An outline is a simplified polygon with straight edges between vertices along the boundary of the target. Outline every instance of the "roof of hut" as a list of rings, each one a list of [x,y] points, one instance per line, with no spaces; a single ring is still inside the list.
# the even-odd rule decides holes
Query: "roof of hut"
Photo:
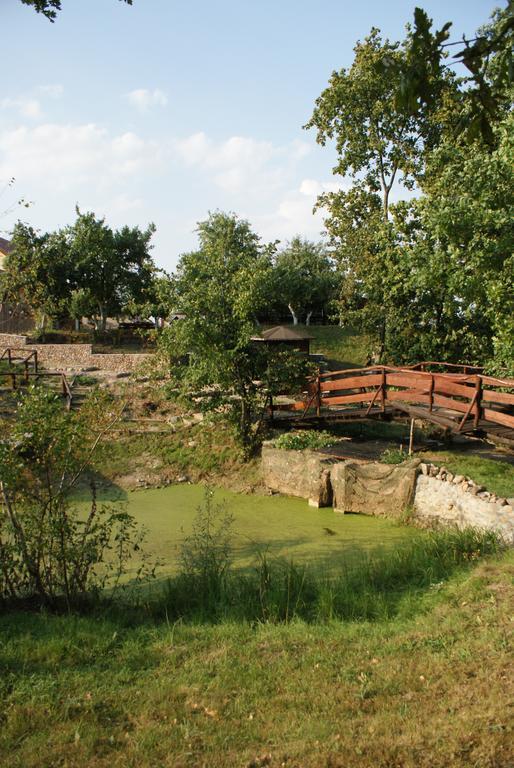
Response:
[[[289,326],[276,326],[262,332],[261,336],[253,337],[252,340],[286,342],[309,340],[314,338],[304,331],[300,330],[296,330]]]

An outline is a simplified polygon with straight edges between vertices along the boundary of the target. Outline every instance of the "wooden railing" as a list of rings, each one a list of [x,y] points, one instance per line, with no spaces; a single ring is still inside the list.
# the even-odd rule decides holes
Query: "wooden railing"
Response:
[[[438,372],[451,373],[476,374],[483,374],[483,367],[466,364],[459,364],[431,361],[424,361],[408,366],[404,366],[406,369],[434,372],[433,369],[443,369]]]
[[[33,374],[38,372],[38,355],[37,350],[29,350],[18,348],[9,347],[4,350],[0,356],[0,361],[5,360],[11,368],[14,364],[18,366],[23,365],[26,379],[28,381],[29,368],[32,367]],[[16,353],[22,353],[21,355]]]
[[[500,379],[479,374],[457,373],[440,373],[385,366],[375,366],[320,374],[308,381],[308,388],[302,401],[284,405],[270,404],[274,411],[286,410],[301,411],[304,416],[314,409],[318,416],[325,412],[336,409],[341,410],[362,409],[364,417],[386,412],[387,407],[420,406],[426,414],[432,414],[436,421],[436,412],[449,411],[448,417],[455,421],[457,431],[461,431],[472,419],[475,430],[484,421],[514,429],[514,379]]]
[[[51,378],[59,380],[59,392],[64,398],[66,402],[66,407],[69,411],[71,409],[73,397],[72,390],[65,374],[61,372],[52,372],[46,371],[28,372],[26,369],[22,372],[13,368],[12,370],[6,371],[0,371],[0,382],[5,378],[10,384],[10,388],[14,390],[18,389],[22,385],[27,385],[31,380],[35,382],[42,378]]]

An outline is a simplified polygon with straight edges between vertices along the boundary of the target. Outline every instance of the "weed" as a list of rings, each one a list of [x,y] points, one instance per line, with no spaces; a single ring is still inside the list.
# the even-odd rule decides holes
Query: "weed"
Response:
[[[275,446],[280,449],[291,450],[318,450],[333,445],[338,439],[326,431],[319,431],[299,430],[294,432],[285,433],[279,436],[275,441]]]

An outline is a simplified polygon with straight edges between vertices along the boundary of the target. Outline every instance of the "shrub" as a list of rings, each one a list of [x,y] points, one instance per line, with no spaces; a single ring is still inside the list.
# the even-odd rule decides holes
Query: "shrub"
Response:
[[[333,445],[338,439],[326,431],[319,431],[299,430],[294,432],[285,433],[279,436],[275,441],[275,446],[280,449],[289,450],[318,450]]]
[[[93,386],[97,384],[99,380],[95,377],[87,374],[77,374],[73,380],[73,384],[84,386]]]
[[[72,503],[71,494],[79,479],[90,466],[92,455],[101,433],[92,432],[94,408],[84,408],[84,416],[67,413],[56,396],[40,388],[30,388],[20,399],[14,421],[8,425],[5,438],[0,443],[0,599],[35,598],[41,603],[57,607],[63,600],[68,607],[109,587],[115,590],[119,585],[134,552],[140,552],[144,534],[138,530],[133,517],[116,505],[98,505],[93,484],[89,511],[85,515]],[[153,569],[144,558],[135,578],[153,575]]]
[[[403,448],[395,449],[390,448],[383,451],[383,452],[380,456],[379,461],[383,463],[390,464],[401,464],[409,458],[408,454],[401,449]]]
[[[211,605],[220,599],[225,589],[225,583],[232,561],[231,539],[234,518],[226,509],[224,505],[215,503],[213,489],[206,488],[203,504],[198,507],[191,534],[184,539],[181,550],[181,567],[182,579],[188,586],[192,600],[196,600],[201,605]]]

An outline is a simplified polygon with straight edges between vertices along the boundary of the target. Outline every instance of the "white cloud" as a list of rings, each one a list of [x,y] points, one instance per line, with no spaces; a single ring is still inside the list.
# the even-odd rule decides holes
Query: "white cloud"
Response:
[[[145,141],[130,131],[113,137],[103,128],[93,123],[81,125],[45,123],[33,128],[25,126],[0,132],[0,177],[13,175],[38,185],[46,184],[48,189],[75,190],[77,186],[86,183],[96,186],[117,183],[125,177],[159,164],[160,158],[159,148],[151,142]]]
[[[49,84],[45,85],[41,85],[38,87],[38,91],[45,96],[47,96],[53,99],[57,99],[61,98],[64,92],[64,87],[60,84]]]
[[[292,167],[306,154],[305,143],[296,141],[284,146],[276,146],[272,142],[248,137],[234,136],[220,142],[213,141],[204,132],[198,132],[184,139],[175,141],[174,146],[177,157],[190,166],[196,166],[222,190],[227,193],[252,192],[262,194],[264,190],[270,191],[285,183]]]
[[[276,210],[272,213],[257,217],[256,222],[258,228],[266,239],[273,239],[277,237],[288,240],[297,234],[312,238],[318,238],[323,229],[323,221],[325,214],[322,209],[314,211],[317,197],[324,192],[333,192],[349,188],[352,184],[347,179],[336,182],[330,181],[323,182],[309,177],[301,181],[298,187],[285,193],[279,201]]]
[[[42,116],[42,112],[40,103],[37,99],[31,98],[22,97],[14,99],[6,98],[0,100],[0,109],[14,109],[18,111],[20,116],[32,119],[37,119]]]
[[[158,89],[151,90],[147,89],[135,89],[127,94],[126,97],[130,104],[143,113],[153,106],[165,107],[168,103],[168,99],[166,95],[162,90]]]

